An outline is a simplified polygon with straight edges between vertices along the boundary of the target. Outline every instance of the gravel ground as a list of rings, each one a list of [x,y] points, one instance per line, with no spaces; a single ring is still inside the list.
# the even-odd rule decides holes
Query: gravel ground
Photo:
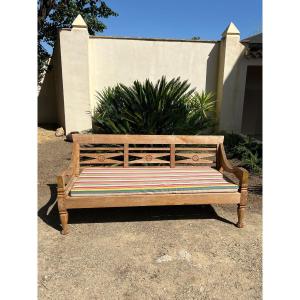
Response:
[[[57,208],[55,202],[56,197],[55,184],[56,176],[69,162],[71,151],[71,144],[66,142],[61,138],[44,138],[39,142],[38,223],[39,229],[38,233],[39,245],[38,252],[39,270],[38,281],[39,299],[70,299],[164,299],[262,299],[262,225],[261,202],[261,177],[251,175],[249,204],[246,216],[247,226],[243,229],[236,228],[233,224],[237,221],[236,206],[230,205],[167,207],[88,209],[70,211],[70,234],[66,236],[61,235]]]

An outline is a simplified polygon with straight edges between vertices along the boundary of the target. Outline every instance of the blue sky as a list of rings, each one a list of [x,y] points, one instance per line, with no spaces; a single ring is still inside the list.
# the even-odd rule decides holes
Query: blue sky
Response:
[[[240,31],[242,39],[251,35],[258,33],[262,30],[262,0],[253,0],[249,1],[239,0],[212,0],[208,1],[194,0],[135,0],[106,0],[106,4],[120,15],[117,17],[110,17],[102,20],[107,27],[107,29],[97,35],[137,37],[170,38],[188,39],[197,36],[205,40],[219,40],[222,33],[231,21],[235,24]],[[45,45],[45,46],[51,54],[52,49]]]
[[[143,0],[106,0],[107,5],[120,14],[118,17],[112,17],[102,20],[108,27],[101,35],[144,37],[179,38],[188,39],[194,36],[198,36],[202,39],[216,40],[220,39],[222,33],[228,24],[233,21],[240,31],[242,38],[258,33],[262,27],[262,0],[256,0],[247,1],[239,0],[212,0],[208,1],[194,0],[179,1],[173,0],[153,0],[149,1]]]

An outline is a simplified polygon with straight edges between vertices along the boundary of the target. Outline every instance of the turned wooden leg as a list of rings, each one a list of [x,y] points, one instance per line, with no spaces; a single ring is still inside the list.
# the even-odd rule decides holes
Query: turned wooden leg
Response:
[[[57,200],[58,208],[62,229],[61,233],[64,235],[68,234],[69,230],[68,225],[68,214],[67,210],[65,206],[65,199],[64,184],[61,179],[62,178],[58,177]]]
[[[62,229],[61,233],[64,235],[68,234],[69,233],[68,222],[68,212],[66,211],[61,211],[59,212],[60,218]]]
[[[237,210],[238,218],[237,227],[239,228],[243,228],[245,225],[244,220],[245,216],[245,212],[246,206],[244,205],[238,204]]]

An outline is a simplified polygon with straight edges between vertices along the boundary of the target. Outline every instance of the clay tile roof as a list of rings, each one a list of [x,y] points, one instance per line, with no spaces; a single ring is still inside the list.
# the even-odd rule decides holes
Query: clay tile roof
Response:
[[[246,38],[240,41],[245,45],[246,48],[245,55],[248,58],[262,58],[263,43],[262,38],[262,33],[260,33]]]
[[[243,43],[249,43],[262,44],[262,35],[264,34],[260,33],[255,35],[254,35],[246,38],[240,41]]]

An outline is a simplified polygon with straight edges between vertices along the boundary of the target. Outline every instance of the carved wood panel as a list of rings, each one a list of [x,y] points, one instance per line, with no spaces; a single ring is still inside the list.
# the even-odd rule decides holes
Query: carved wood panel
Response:
[[[92,166],[114,166],[118,167],[143,166],[168,166],[173,167],[187,165],[212,165],[215,161],[217,146],[215,145],[200,145],[190,144],[186,145],[166,144],[109,144],[107,145],[91,144],[80,145],[80,151],[79,158],[81,167]]]

